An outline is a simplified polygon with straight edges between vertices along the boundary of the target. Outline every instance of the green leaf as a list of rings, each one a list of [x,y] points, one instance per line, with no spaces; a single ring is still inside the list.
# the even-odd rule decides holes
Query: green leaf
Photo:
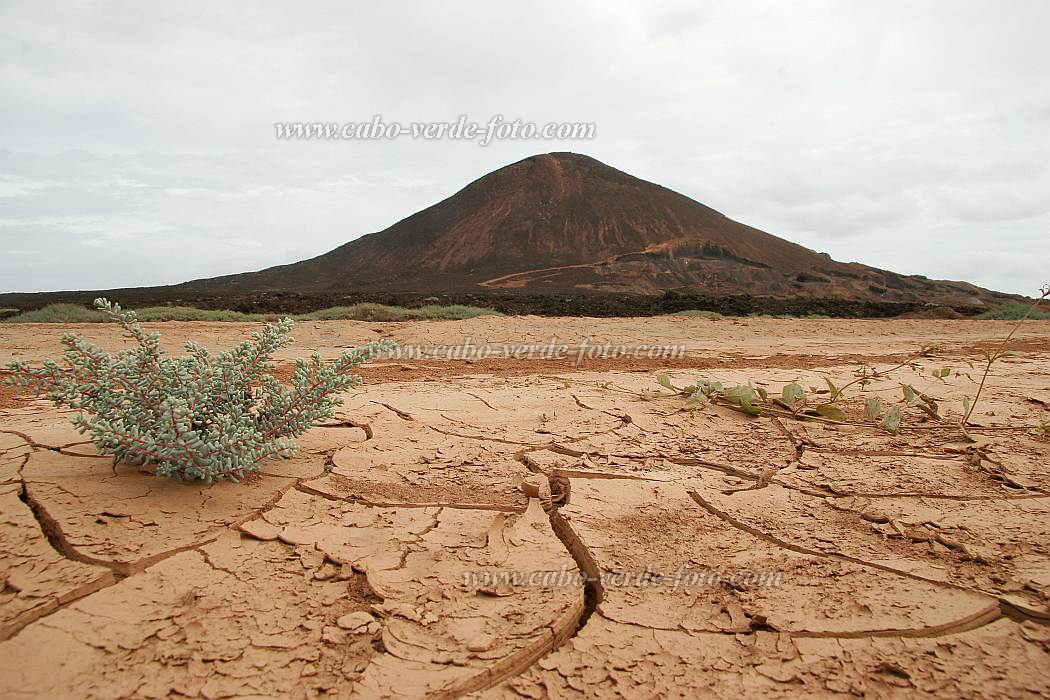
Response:
[[[840,395],[840,391],[833,383],[828,377],[824,377],[825,382],[830,390],[831,396],[831,401],[836,401]]]
[[[951,369],[947,367],[944,367],[939,370],[932,370],[930,375],[935,378],[942,379],[951,375]]]
[[[870,420],[876,420],[881,413],[883,407],[881,401],[875,397],[868,397],[865,402],[865,417]]]
[[[791,383],[782,388],[782,399],[784,403],[790,406],[793,406],[801,400],[804,399],[805,391],[802,386],[796,383]]]
[[[687,401],[690,403],[697,403],[706,406],[710,404],[710,400],[704,393],[700,391],[696,391],[689,395]]]
[[[745,399],[741,399],[739,403],[740,407],[746,414],[754,416],[759,416],[763,413],[760,408],[755,406]]]
[[[906,384],[902,384],[903,395],[905,400],[909,405],[913,403],[916,399],[916,395],[915,391],[912,386]]]
[[[768,394],[767,390],[759,386],[756,390],[758,394],[761,398],[764,401],[768,399]]]
[[[670,390],[677,391],[676,387],[672,383],[668,375],[661,373],[656,375],[656,379],[659,384]]]
[[[834,421],[841,422],[845,421],[847,417],[844,411],[839,407],[832,403],[826,403],[816,406],[816,411],[824,417]]]
[[[698,385],[705,395],[712,396],[722,392],[723,388],[722,384],[719,382],[713,382],[706,380],[698,380]]]
[[[745,385],[738,385],[725,390],[722,395],[727,399],[736,403],[752,402],[756,394],[754,390],[751,386]]]
[[[902,415],[902,413],[899,405],[894,405],[888,410],[883,419],[882,426],[885,430],[891,434],[896,435],[899,431]]]

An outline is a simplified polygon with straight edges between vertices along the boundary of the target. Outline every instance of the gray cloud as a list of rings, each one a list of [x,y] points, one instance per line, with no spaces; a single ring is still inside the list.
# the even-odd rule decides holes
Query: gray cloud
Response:
[[[1042,33],[1050,23],[1050,5],[1041,1],[913,3],[909,2],[675,3],[652,7],[637,3],[546,3],[504,7],[489,3],[424,4],[252,3],[244,7],[194,2],[53,4],[37,0],[0,4],[0,292],[158,284],[265,267],[316,255],[430,205],[490,170],[537,152],[572,149],[686,194],[744,222],[846,260],[1029,294],[1050,276],[1050,86],[1045,79],[1050,51]],[[537,122],[595,121],[598,137],[590,141],[499,141],[483,148],[473,141],[278,142],[273,123],[289,121],[360,122],[379,114],[388,122],[452,121],[462,114],[482,123],[497,114]]]

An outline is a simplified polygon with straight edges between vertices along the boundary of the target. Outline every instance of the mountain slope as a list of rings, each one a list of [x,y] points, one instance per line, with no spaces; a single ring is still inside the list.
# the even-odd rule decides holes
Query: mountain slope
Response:
[[[228,294],[279,290],[309,292],[371,289],[410,292],[522,290],[549,293],[592,291],[655,294],[674,289],[683,293],[838,298],[977,306],[996,304],[1009,297],[964,283],[935,281],[834,261],[829,257],[732,220],[714,210],[666,188],[636,178],[588,157],[567,152],[530,157],[481,177],[452,196],[381,231],[362,237],[313,259],[256,272],[194,281],[172,288],[187,293]]]

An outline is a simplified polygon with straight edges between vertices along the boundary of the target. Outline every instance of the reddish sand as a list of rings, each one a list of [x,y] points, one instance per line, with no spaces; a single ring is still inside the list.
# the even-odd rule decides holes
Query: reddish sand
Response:
[[[280,352],[278,374],[288,377],[291,359],[315,351],[328,358],[374,337],[418,345],[544,343],[682,344],[687,354],[677,359],[421,359],[383,360],[364,370],[366,385],[349,393],[335,420],[304,435],[296,458],[271,462],[245,484],[177,484],[101,458],[61,411],[39,398],[7,390],[0,394],[0,573],[0,694],[4,697],[567,697],[830,696],[1036,697],[1050,695],[1050,440],[1037,428],[1050,414],[1050,322],[1027,323],[1014,346],[1020,352],[997,365],[974,416],[973,444],[957,428],[963,398],[975,392],[981,349],[1009,326],[991,321],[797,321],[766,319],[545,319],[524,317],[426,323],[305,323],[296,329],[297,344]],[[681,385],[700,377],[763,387],[845,385],[865,362],[885,367],[928,343],[940,343],[937,352],[843,400],[850,424],[745,416],[723,408],[694,409],[653,381],[659,370]],[[898,401],[902,381],[938,400],[944,422],[908,406],[898,436],[863,421],[864,397]],[[0,328],[0,362],[59,357],[58,327],[3,324]],[[154,323],[172,352],[190,338],[220,349],[245,337],[249,324]],[[125,342],[112,327],[87,324],[76,329],[112,351]],[[471,572],[535,572],[533,583],[471,579]],[[929,373],[946,365],[955,371],[943,382]]]

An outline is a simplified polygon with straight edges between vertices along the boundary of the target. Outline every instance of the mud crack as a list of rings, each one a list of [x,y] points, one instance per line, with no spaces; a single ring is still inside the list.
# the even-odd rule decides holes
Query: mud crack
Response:
[[[940,587],[977,595],[996,602],[998,609],[995,617],[980,624],[985,624],[1003,616],[1028,620],[1042,624],[1050,624],[1050,619],[1020,606],[1000,596],[946,581],[940,580],[838,552],[828,552],[797,545],[764,532],[737,519],[714,506],[694,490],[687,490],[689,496],[703,509],[732,526],[755,537],[785,549],[805,555],[840,560],[882,571],[898,576],[925,582]]]

